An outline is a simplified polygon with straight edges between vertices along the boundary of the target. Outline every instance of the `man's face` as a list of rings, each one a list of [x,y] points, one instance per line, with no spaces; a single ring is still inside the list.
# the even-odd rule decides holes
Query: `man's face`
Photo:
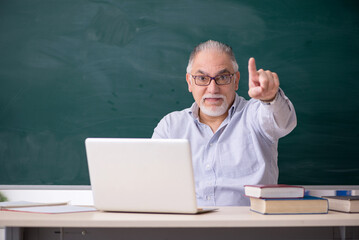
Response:
[[[207,76],[214,77],[218,75],[229,74],[233,74],[234,71],[232,62],[228,54],[220,52],[216,50],[205,50],[197,53],[193,61],[192,70],[190,74],[187,73],[186,78],[188,85],[188,89],[192,93],[196,103],[200,106],[200,114],[204,114],[213,117],[219,117],[227,114],[228,109],[233,103],[235,96],[235,91],[238,90],[239,76],[240,78],[239,72],[236,72],[231,82],[227,85],[217,85],[213,79],[208,86],[200,86],[196,85],[194,80],[191,75],[198,76]]]

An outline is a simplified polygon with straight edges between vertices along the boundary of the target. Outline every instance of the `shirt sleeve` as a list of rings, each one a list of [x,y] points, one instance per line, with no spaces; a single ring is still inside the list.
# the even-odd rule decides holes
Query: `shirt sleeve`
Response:
[[[152,139],[165,139],[169,138],[168,129],[168,124],[166,120],[167,116],[161,119],[161,120],[158,124],[154,130],[152,137]]]
[[[297,120],[295,110],[293,105],[291,102],[281,89],[279,88],[278,92],[275,99],[271,102],[264,102],[260,101],[260,105],[258,109],[259,126],[263,132],[266,137],[272,142],[274,142],[288,134],[295,128],[297,124]]]

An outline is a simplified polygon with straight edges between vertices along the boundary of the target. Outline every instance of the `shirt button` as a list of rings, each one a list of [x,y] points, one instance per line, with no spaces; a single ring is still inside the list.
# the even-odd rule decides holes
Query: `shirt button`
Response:
[[[208,170],[210,170],[210,165],[208,163],[206,166],[207,171]]]
[[[208,200],[211,200],[211,196],[206,196],[207,201]]]

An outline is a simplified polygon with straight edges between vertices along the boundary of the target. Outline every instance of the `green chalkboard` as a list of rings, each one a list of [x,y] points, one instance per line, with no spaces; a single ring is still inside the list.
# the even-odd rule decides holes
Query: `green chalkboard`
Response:
[[[289,1],[275,0],[221,0],[176,1],[160,0],[1,0],[0,5],[0,185],[88,185],[89,181],[84,144],[86,137],[151,137],[153,129],[161,118],[169,112],[189,107],[193,100],[185,81],[185,71],[190,52],[195,45],[209,39],[219,40],[233,46],[240,67],[241,77],[239,94],[247,98],[248,84],[247,60],[252,56],[256,58],[258,67],[275,71],[279,74],[282,88],[295,105],[298,118],[298,126],[290,135],[280,140],[279,151],[280,183],[322,185],[359,185],[359,79],[359,2],[344,0]]]

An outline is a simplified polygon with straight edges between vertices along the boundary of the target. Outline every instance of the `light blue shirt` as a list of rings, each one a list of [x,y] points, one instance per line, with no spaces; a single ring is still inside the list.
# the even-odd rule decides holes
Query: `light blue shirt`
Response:
[[[294,107],[288,98],[284,94],[280,88],[274,101],[270,103],[265,103],[259,100],[252,99],[248,101],[236,94],[235,101],[228,111],[228,115],[215,133],[206,125],[200,122],[198,116],[198,106],[195,102],[191,108],[173,112],[165,116],[154,130],[152,138],[189,139],[191,147],[197,200],[198,206],[230,206],[249,205],[249,198],[244,195],[244,184],[277,184],[279,173],[277,163],[278,151],[277,153],[278,140],[292,131],[297,123]]]

